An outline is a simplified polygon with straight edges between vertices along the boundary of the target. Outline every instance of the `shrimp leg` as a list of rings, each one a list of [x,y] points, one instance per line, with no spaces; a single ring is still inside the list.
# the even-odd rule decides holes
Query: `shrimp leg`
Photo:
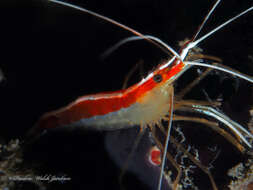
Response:
[[[201,164],[201,162],[195,159],[194,156],[191,155],[183,146],[184,145],[182,145],[176,141],[176,140],[172,135],[170,138],[171,141],[177,148],[178,149],[184,153],[184,154],[188,156],[191,161],[200,168],[203,172],[207,174],[211,182],[212,186],[214,190],[218,190],[217,186],[208,168]],[[159,126],[158,126],[164,135],[166,134],[166,132],[163,127]]]
[[[187,121],[199,123],[203,124],[209,127],[215,131],[217,132],[224,137],[231,143],[242,153],[245,151],[245,148],[230,134],[223,129],[219,127],[217,122],[213,122],[203,118],[193,117],[186,116],[182,116],[174,115],[173,121]]]
[[[140,129],[137,135],[137,137],[135,141],[134,140],[134,144],[131,149],[131,150],[126,159],[125,163],[123,164],[123,168],[121,170],[119,177],[119,183],[121,187],[123,183],[123,181],[122,183],[123,179],[123,178],[128,167],[129,162],[134,154],[134,153],[140,142],[141,138],[142,138],[144,133],[145,133],[145,128],[141,126],[140,125]]]
[[[182,169],[178,163],[177,165],[177,163],[174,159],[171,154],[167,152],[167,158],[176,169],[177,171],[177,176],[174,182],[173,186],[173,190],[176,190],[179,183],[180,179],[182,175]],[[163,146],[156,136],[155,133],[155,128],[150,128],[152,133],[152,135],[156,143],[156,144],[159,148],[161,151],[163,148]],[[161,128],[163,127],[159,124],[158,123],[160,129]]]

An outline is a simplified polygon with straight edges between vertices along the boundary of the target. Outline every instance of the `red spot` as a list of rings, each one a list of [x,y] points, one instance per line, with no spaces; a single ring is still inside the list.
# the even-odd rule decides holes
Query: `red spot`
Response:
[[[150,152],[150,160],[152,164],[156,165],[160,165],[161,163],[161,151],[155,146],[153,147],[152,148]]]

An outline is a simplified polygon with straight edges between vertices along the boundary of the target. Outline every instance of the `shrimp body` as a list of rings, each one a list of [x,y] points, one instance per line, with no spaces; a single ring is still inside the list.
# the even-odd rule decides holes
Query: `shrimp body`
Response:
[[[148,76],[138,83],[126,89],[110,93],[102,93],[80,97],[75,101],[67,106],[58,110],[47,113],[42,116],[38,122],[35,128],[37,132],[42,130],[47,129],[65,126],[73,127],[86,126],[99,130],[112,130],[124,128],[128,128],[132,126],[139,125],[145,126],[145,125],[154,123],[158,121],[167,114],[170,102],[171,95],[170,93],[173,89],[171,83],[176,79],[176,75],[180,73],[187,68],[185,64],[177,60],[168,65],[168,63],[161,64],[156,70],[148,75]]]
[[[129,31],[137,36],[128,38],[116,44],[116,48],[123,44],[132,40],[144,39],[173,54],[173,58],[164,63],[159,65],[156,69],[138,83],[126,89],[113,92],[101,93],[90,95],[80,97],[65,107],[45,114],[40,118],[35,127],[28,132],[28,136],[33,135],[38,135],[41,131],[58,127],[73,128],[80,127],[88,129],[101,130],[113,130],[133,127],[139,125],[143,127],[149,126],[156,143],[161,151],[151,150],[150,162],[161,167],[158,186],[158,190],[162,188],[163,173],[165,168],[167,156],[174,167],[179,171],[173,189],[177,189],[177,185],[181,176],[181,168],[173,158],[167,154],[168,144],[170,140],[170,132],[172,125],[172,120],[179,121],[192,121],[204,124],[210,127],[226,138],[230,142],[242,152],[246,150],[242,145],[243,142],[252,150],[252,141],[248,141],[247,138],[253,139],[253,135],[237,123],[222,113],[211,107],[212,104],[205,102],[188,101],[181,100],[188,89],[184,89],[174,102],[174,91],[173,84],[182,74],[192,66],[199,66],[219,70],[236,76],[253,83],[253,77],[245,75],[234,70],[222,66],[215,62],[208,64],[202,62],[202,58],[220,62],[220,60],[212,56],[198,55],[190,51],[202,41],[214,33],[241,16],[253,10],[253,6],[212,30],[200,38],[196,38],[206,21],[220,1],[216,2],[203,21],[198,30],[190,41],[184,43],[179,53],[175,52],[171,47],[157,38],[152,36],[144,35],[132,29],[109,18],[83,8],[57,0],[48,0],[56,3],[79,10],[102,19]],[[218,189],[212,176],[208,168],[204,166],[196,159],[173,138],[171,138],[171,142],[176,145],[178,149],[186,155],[200,168],[207,174],[214,190]],[[224,130],[219,128],[217,124],[204,118],[190,117],[174,114],[174,111],[189,111],[204,115],[215,119],[228,127],[235,134],[235,138],[229,133]],[[166,137],[164,147],[156,137],[154,129],[155,124]],[[163,128],[161,120],[168,121],[167,133]],[[189,85],[192,87],[202,78],[199,77]],[[207,75],[210,70],[207,70],[202,76]],[[162,159],[158,156],[163,152]],[[134,151],[138,143],[133,146]]]

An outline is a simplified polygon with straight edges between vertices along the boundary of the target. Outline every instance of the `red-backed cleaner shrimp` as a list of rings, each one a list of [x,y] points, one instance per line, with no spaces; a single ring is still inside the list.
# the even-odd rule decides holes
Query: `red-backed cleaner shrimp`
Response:
[[[40,134],[42,131],[59,127],[82,127],[91,128],[95,130],[115,130],[134,127],[133,126],[139,125],[143,131],[148,125],[151,129],[157,125],[161,125],[161,120],[168,120],[168,127],[165,144],[163,150],[163,156],[161,160],[161,171],[158,186],[158,190],[162,189],[162,181],[167,153],[167,148],[169,140],[174,141],[170,136],[170,131],[173,120],[187,120],[187,118],[172,113],[177,110],[190,110],[207,116],[215,119],[229,128],[235,137],[217,127],[211,127],[222,135],[242,152],[247,148],[251,149],[253,136],[242,126],[214,108],[209,105],[213,104],[205,102],[185,101],[181,99],[175,99],[173,84],[183,73],[193,66],[197,66],[209,68],[225,72],[249,82],[253,84],[253,78],[219,64],[207,64],[200,60],[208,59],[220,62],[218,58],[201,55],[195,55],[190,51],[204,40],[214,33],[241,16],[253,10],[253,6],[238,15],[230,19],[210,32],[198,38],[199,32],[220,1],[217,1],[204,20],[198,31],[191,40],[186,42],[178,53],[169,46],[156,37],[142,34],[132,29],[109,18],[80,7],[71,4],[56,0],[49,0],[49,1],[73,8],[92,15],[112,23],[135,34],[138,37],[132,37],[122,41],[114,47],[117,47],[124,43],[132,40],[145,39],[156,45],[164,51],[174,55],[169,60],[161,64],[152,72],[138,83],[129,87],[126,89],[113,92],[101,93],[81,97],[67,106],[57,110],[45,114],[40,118],[35,127],[29,131],[28,137]],[[195,122],[209,123],[206,119],[200,120],[195,119]],[[217,189],[216,184],[212,181],[213,189]],[[211,122],[210,126],[214,126]]]

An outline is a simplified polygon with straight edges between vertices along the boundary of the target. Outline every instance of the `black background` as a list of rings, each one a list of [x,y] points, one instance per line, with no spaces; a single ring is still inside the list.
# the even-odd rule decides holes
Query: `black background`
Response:
[[[7,79],[0,84],[1,90],[0,96],[1,114],[1,136],[6,140],[23,136],[28,129],[32,127],[43,113],[56,109],[67,104],[82,95],[106,91],[113,91],[121,88],[125,75],[140,59],[144,60],[145,67],[151,69],[168,56],[146,41],[138,41],[130,43],[117,50],[109,57],[103,61],[99,60],[99,56],[108,48],[120,40],[127,37],[132,36],[132,34],[104,21],[76,10],[42,0],[1,0],[0,7],[0,66]],[[191,38],[214,1],[192,0],[184,1],[142,0],[88,1],[76,0],[71,2],[114,19],[144,34],[157,36],[177,50],[179,49],[177,43],[187,37]],[[42,149],[51,153],[57,150],[58,156],[49,157],[56,162],[49,161],[51,167],[65,168],[72,168],[76,171],[81,168],[75,175],[81,177],[72,183],[90,181],[90,185],[82,184],[95,189],[104,187],[117,188],[117,169],[104,150],[103,133],[89,132],[83,134],[73,134],[69,136],[65,134],[53,145],[53,138]],[[236,69],[244,73],[253,75],[252,62],[247,56],[253,55],[253,25],[251,12],[218,32],[199,45],[205,53],[217,56],[224,60],[224,64]],[[219,77],[215,76],[201,86],[205,88],[211,98],[215,99],[221,93],[224,98],[224,111],[245,125],[249,118],[248,112],[251,101],[251,89],[249,84],[245,82],[239,82],[239,88],[235,87],[234,79],[225,76],[225,82],[219,83]],[[251,1],[227,0],[221,3],[200,35],[204,34],[233,16],[252,6]],[[203,99],[200,91],[192,94],[192,98]],[[184,86],[187,79],[183,78],[176,87]],[[97,171],[110,171],[99,176]],[[81,166],[82,162],[91,167]],[[138,81],[137,73],[133,80]]]

